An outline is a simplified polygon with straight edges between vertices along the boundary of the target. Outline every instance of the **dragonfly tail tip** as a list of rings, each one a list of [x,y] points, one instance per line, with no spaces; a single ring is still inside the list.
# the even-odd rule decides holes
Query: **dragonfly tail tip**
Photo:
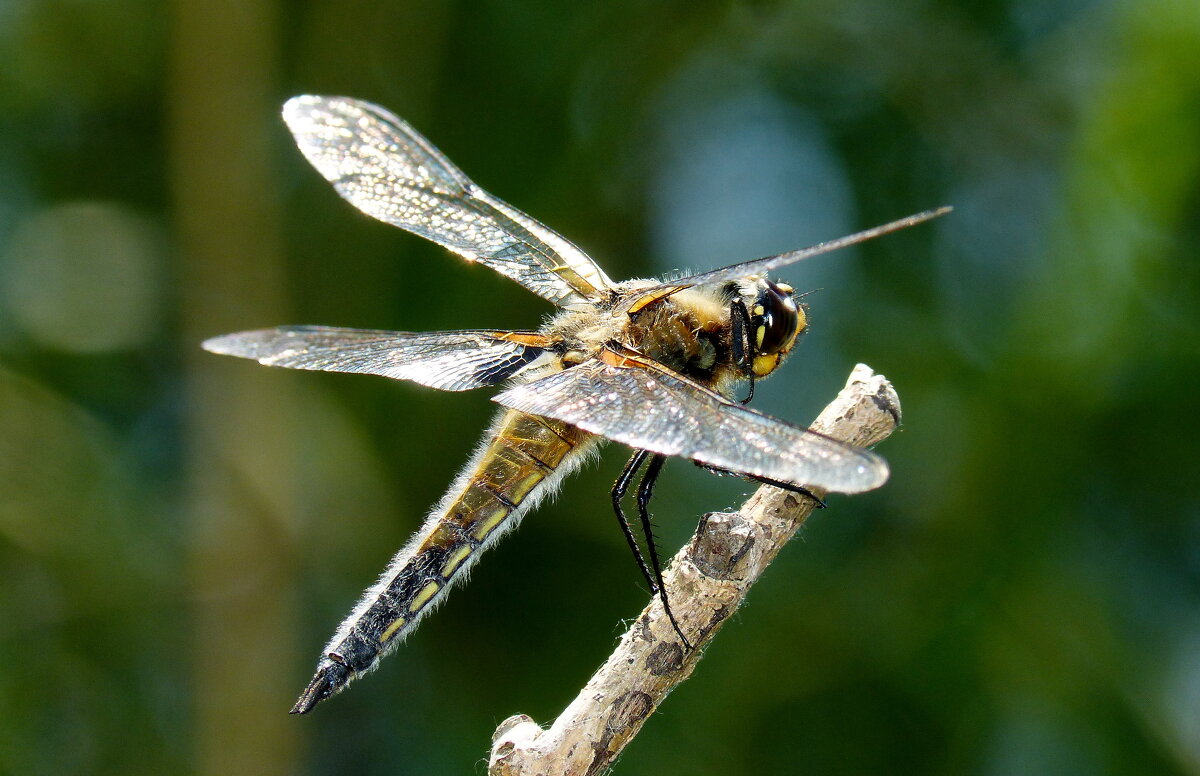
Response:
[[[321,666],[289,712],[291,714],[306,714],[313,710],[319,703],[337,693],[350,681],[351,673],[347,667],[336,663]]]

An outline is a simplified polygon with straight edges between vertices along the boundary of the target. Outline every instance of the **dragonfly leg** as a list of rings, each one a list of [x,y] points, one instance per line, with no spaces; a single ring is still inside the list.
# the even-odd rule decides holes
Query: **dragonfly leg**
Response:
[[[647,508],[664,461],[666,456],[654,455],[640,481],[636,495],[639,514],[650,560],[648,565],[625,514],[621,503],[638,471],[651,453],[645,450],[636,450],[623,469],[611,492],[613,507],[623,534],[652,593],[659,596],[663,603],[665,612],[674,629],[689,650],[693,647],[685,637],[670,608],[663,582],[660,563]]]
[[[753,399],[755,391],[755,379],[752,374],[748,379],[748,388],[747,395],[739,401],[743,406],[749,404]]]
[[[667,616],[686,649],[693,649],[692,645],[683,632],[670,607],[667,592],[663,582],[661,567],[648,510],[649,502],[666,457],[661,454],[656,454],[650,459],[638,488],[636,496],[638,510],[657,590]]]
[[[648,450],[635,450],[611,490],[612,505],[620,527],[638,566],[652,593],[657,594],[659,590],[656,578],[652,575],[625,515],[621,503],[638,470],[649,455]]]
[[[824,509],[828,507],[827,503],[805,487],[765,477],[741,473],[703,463],[698,461],[692,461],[695,465],[712,473],[721,476],[733,475],[748,480],[768,485],[804,496],[813,500],[817,509]]]
[[[754,353],[754,343],[751,338],[751,319],[745,304],[741,299],[737,299],[730,305],[731,335],[732,353],[734,361],[740,372],[748,378],[749,383],[747,396],[741,400],[741,404],[746,405],[754,398],[755,380],[752,368]]]

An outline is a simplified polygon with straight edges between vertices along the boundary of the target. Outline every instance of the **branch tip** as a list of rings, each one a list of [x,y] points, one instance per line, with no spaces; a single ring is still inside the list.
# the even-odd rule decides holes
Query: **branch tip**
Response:
[[[495,731],[488,776],[531,776],[535,774],[599,774],[608,768],[665,697],[692,673],[707,643],[738,608],[750,588],[811,513],[817,501],[764,485],[737,512],[705,514],[693,538],[677,553],[663,577],[677,621],[690,634],[695,634],[695,650],[684,650],[656,595],[630,627],[606,662],[554,722],[544,729],[524,714],[509,717]],[[852,370],[845,387],[814,422],[812,429],[845,442],[866,447],[880,443],[898,426],[902,417],[899,398],[888,380],[861,363]]]

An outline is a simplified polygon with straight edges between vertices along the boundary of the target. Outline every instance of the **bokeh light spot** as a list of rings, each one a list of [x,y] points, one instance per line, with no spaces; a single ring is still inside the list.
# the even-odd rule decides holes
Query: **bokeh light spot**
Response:
[[[151,223],[120,206],[91,201],[56,206],[38,211],[17,225],[0,263],[0,295],[10,315],[29,336],[45,346],[73,352],[95,352],[132,348],[147,340],[154,329],[158,312],[160,245]]]

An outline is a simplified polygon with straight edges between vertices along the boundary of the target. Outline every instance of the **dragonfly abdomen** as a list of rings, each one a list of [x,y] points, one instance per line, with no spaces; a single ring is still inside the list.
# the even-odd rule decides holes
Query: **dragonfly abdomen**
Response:
[[[509,410],[498,417],[484,442],[412,540],[395,557],[378,582],[371,587],[328,644],[313,679],[292,710],[303,714],[350,682],[355,677],[374,668],[382,657],[404,638],[483,551],[509,529],[564,476],[581,463],[596,437],[565,423]]]

